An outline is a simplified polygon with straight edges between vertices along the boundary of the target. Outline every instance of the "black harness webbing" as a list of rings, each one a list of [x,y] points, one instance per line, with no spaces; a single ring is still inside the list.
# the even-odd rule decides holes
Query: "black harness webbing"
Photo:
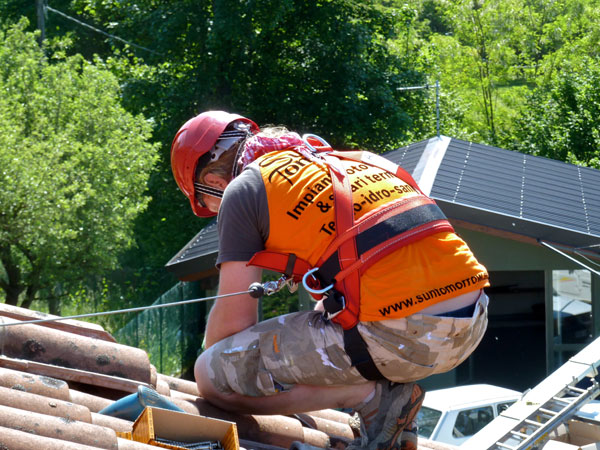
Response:
[[[447,219],[439,207],[435,204],[426,204],[406,211],[401,214],[391,217],[360,233],[356,237],[356,246],[359,259],[364,253],[389,239],[407,232],[419,226],[435,221]],[[325,286],[330,284],[341,270],[339,262],[338,252],[336,251],[321,265],[314,275]]]
[[[350,358],[352,363],[364,378],[375,381],[386,379],[384,377],[376,366],[370,354],[366,343],[360,334],[357,325],[344,331],[344,347],[346,352]]]

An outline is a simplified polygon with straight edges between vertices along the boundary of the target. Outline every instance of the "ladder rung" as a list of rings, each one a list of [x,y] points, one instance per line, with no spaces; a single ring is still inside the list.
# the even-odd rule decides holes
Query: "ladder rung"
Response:
[[[510,450],[514,450],[518,448],[519,447],[516,447],[510,446],[501,442],[496,442],[496,445]]]
[[[571,390],[575,392],[579,392],[581,394],[587,392],[587,390],[585,389],[578,388],[574,386],[570,386],[569,388],[568,386],[568,390]]]
[[[524,433],[519,432],[512,430],[511,429],[510,433],[515,436],[524,439],[529,437],[530,436]]]
[[[553,397],[553,400],[560,403],[570,404],[574,402],[574,400],[568,400],[563,398],[557,397]]]
[[[545,424],[538,422],[527,419],[525,419],[524,422],[528,424],[533,425],[539,427],[541,427]]]
[[[543,408],[540,408],[537,410],[545,414],[549,415],[553,417],[557,415],[559,412],[554,411]]]

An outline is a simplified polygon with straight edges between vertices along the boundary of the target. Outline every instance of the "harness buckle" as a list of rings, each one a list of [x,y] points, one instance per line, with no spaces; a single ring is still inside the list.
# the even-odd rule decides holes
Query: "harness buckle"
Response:
[[[302,284],[307,291],[314,294],[324,294],[323,302],[324,310],[323,314],[326,320],[331,320],[346,309],[346,301],[344,295],[334,289],[334,282],[325,288],[321,289],[316,289],[309,286],[307,280],[309,275],[313,277],[313,279],[317,280],[313,273],[320,269],[316,267],[305,273],[302,279]]]
[[[305,273],[302,279],[302,283],[305,289],[309,292],[313,294],[323,294],[332,289],[334,285],[333,283],[331,284],[327,287],[323,289],[315,289],[309,286],[307,282],[307,277],[310,275],[314,277],[312,278],[316,280],[316,278],[312,274],[318,270],[319,270],[319,267],[315,267]]]
[[[312,152],[317,153],[318,151],[314,146],[309,143],[308,139],[311,138],[318,141],[323,146],[328,148],[331,149],[331,145],[324,139],[317,135],[313,134],[305,134],[301,137],[304,143]]]
[[[323,300],[324,311],[324,315],[326,320],[330,320],[334,318],[346,309],[346,301],[344,295],[333,289],[327,293],[327,294]]]

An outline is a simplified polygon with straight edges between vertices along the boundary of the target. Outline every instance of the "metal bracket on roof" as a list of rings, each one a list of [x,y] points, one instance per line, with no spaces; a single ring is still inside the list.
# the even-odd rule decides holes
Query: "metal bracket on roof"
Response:
[[[413,171],[412,175],[419,185],[421,189],[426,195],[430,195],[436,176],[449,144],[451,140],[449,137],[443,136],[441,137],[433,138],[429,140],[425,149]]]

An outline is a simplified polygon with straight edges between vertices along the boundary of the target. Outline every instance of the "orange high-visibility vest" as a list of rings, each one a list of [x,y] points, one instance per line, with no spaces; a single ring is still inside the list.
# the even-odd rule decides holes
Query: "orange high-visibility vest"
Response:
[[[326,285],[331,282],[345,298],[345,308],[333,319],[347,330],[353,328],[358,321],[376,321],[408,316],[436,303],[489,285],[487,271],[475,258],[463,240],[459,238],[435,202],[422,193],[410,175],[381,157],[365,152],[331,152],[324,155],[325,163],[321,166],[290,150],[267,153],[257,161],[265,186],[269,208],[270,233],[264,251],[257,253],[248,263],[291,275],[298,279],[310,268],[319,267],[320,281]]]

